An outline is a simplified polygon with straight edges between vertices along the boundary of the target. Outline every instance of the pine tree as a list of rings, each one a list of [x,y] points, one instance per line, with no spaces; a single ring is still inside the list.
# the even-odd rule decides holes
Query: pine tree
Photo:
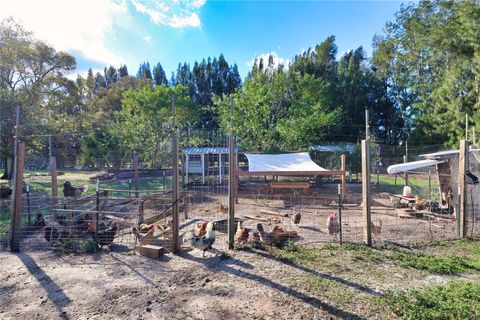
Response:
[[[128,70],[126,65],[122,65],[118,70],[118,74],[120,78],[124,78],[124,77],[128,76]]]
[[[89,68],[87,77],[86,82],[86,84],[88,92],[89,97],[92,98],[96,88],[95,81],[93,73],[93,69]]]
[[[161,64],[160,63],[156,63],[158,64],[153,68],[153,76],[155,84],[158,85],[168,86],[168,80],[167,80],[165,72]]]

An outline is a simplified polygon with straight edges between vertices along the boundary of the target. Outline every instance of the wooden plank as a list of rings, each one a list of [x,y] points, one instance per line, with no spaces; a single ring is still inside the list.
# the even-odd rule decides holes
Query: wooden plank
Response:
[[[260,210],[260,213],[263,214],[275,216],[280,217],[288,217],[288,214],[284,214],[277,212],[266,210]]]
[[[467,199],[467,184],[465,178],[465,173],[468,169],[469,164],[468,163],[469,159],[468,150],[468,141],[462,139],[460,142],[459,168],[458,179],[458,188],[460,193],[459,216],[457,218],[459,222],[459,236],[462,238],[466,237],[467,233],[466,217]]]
[[[264,222],[268,222],[272,221],[270,219],[266,219],[257,217],[250,216],[248,215],[244,215],[244,218],[247,219],[255,220]]]
[[[165,251],[166,250],[162,247],[153,245],[144,245],[139,247],[139,253],[143,256],[144,256],[155,259],[159,258],[164,255]]]
[[[53,208],[57,208],[58,206],[58,196],[57,175],[57,171],[56,158],[57,157],[54,156],[50,157],[50,167],[51,183],[52,203]]]
[[[173,253],[177,253],[180,249],[179,228],[179,208],[178,204],[179,198],[179,183],[178,160],[178,155],[179,151],[178,144],[178,139],[176,130],[175,119],[175,97],[172,92],[171,99],[172,125],[173,130],[172,131],[172,199],[173,203],[172,207],[173,225],[172,227],[173,231],[173,244],[172,242],[173,249]]]
[[[346,174],[343,174],[341,177],[342,185],[342,198],[345,199],[346,199],[347,193]],[[341,156],[341,171],[344,171],[342,172],[346,173],[346,155],[344,154],[342,155]]]
[[[136,153],[135,153],[133,157],[133,161],[134,177],[134,184],[135,194],[135,198],[139,198],[139,166],[138,157]]]
[[[10,250],[13,252],[18,252],[20,249],[20,241],[19,234],[21,226],[21,214],[22,200],[23,178],[24,167],[25,153],[25,142],[19,142],[17,146],[17,150],[15,159],[14,170],[14,185],[12,197],[13,201],[11,210],[10,233]]]
[[[370,191],[370,179],[369,146],[369,140],[362,140],[361,148],[362,154],[362,193],[363,213],[363,217],[366,222],[365,235],[366,241],[368,246],[372,246],[371,221],[371,214]]]

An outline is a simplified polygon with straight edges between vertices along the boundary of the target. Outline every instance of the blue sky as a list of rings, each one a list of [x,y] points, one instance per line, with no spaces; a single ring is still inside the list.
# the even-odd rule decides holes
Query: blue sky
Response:
[[[254,58],[272,52],[280,62],[289,60],[296,54],[321,42],[330,35],[335,35],[339,54],[362,46],[370,54],[373,35],[381,31],[387,21],[392,21],[401,4],[401,1],[231,1],[179,0],[162,1],[142,0],[86,0],[82,1],[54,0],[36,1],[20,0],[12,1],[0,0],[1,9],[0,18],[12,15],[22,22],[27,29],[34,31],[37,37],[47,41],[59,50],[66,50],[76,56],[78,64],[77,73],[84,74],[89,67],[99,71],[106,65],[127,64],[130,74],[135,74],[140,63],[147,60],[152,66],[158,62],[162,64],[168,75],[175,70],[179,62],[189,63],[222,53],[230,63],[236,62],[243,78],[247,73]],[[39,18],[38,11],[46,13]]]

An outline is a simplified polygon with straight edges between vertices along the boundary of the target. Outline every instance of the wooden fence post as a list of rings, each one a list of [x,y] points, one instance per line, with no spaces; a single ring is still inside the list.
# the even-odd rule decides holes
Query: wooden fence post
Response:
[[[342,198],[345,199],[346,199],[347,194],[346,193],[347,189],[346,188],[346,156],[347,155],[343,154],[341,156],[341,169],[343,172],[343,174],[341,178],[342,180]]]
[[[138,157],[136,153],[134,153],[133,161],[134,177],[134,184],[135,194],[135,198],[139,198],[139,191],[138,193],[139,187],[139,164]]]
[[[176,128],[175,119],[175,98],[172,93],[171,100],[172,122],[172,199],[173,203],[172,210],[172,224],[173,222],[172,230],[173,234],[172,237],[172,241],[173,253],[178,253],[180,248],[179,229],[179,209],[178,205],[179,197],[179,187],[178,164],[178,144]]]
[[[366,222],[366,227],[365,229],[366,233],[367,245],[370,246],[372,245],[371,227],[371,214],[370,191],[370,181],[369,144],[369,140],[362,140],[362,195],[363,213],[363,217]]]
[[[235,227],[234,223],[235,209],[236,181],[236,163],[235,144],[233,130],[233,116],[234,106],[232,96],[230,96],[230,123],[229,146],[229,178],[228,201],[229,202],[228,209],[228,246],[230,250],[234,249],[234,241]]]
[[[142,224],[144,220],[144,200],[139,200],[138,203],[138,211],[139,215],[138,220],[138,225]]]
[[[58,205],[58,195],[57,174],[57,170],[56,157],[51,155],[50,160],[50,165],[51,185],[52,201],[52,205],[54,209],[57,209]]]
[[[465,172],[468,171],[469,166],[468,141],[462,139],[460,142],[459,166],[458,183],[458,188],[460,193],[459,200],[460,200],[459,207],[459,225],[460,237],[462,238],[466,237],[467,233],[467,217],[466,213],[467,203],[467,183],[465,177]]]
[[[14,166],[14,174],[13,179],[14,185],[12,199],[10,230],[9,241],[10,239],[10,250],[13,252],[18,252],[20,248],[20,241],[19,234],[21,226],[21,214],[22,200],[23,174],[24,168],[25,150],[25,146],[24,142],[18,142],[16,156]]]

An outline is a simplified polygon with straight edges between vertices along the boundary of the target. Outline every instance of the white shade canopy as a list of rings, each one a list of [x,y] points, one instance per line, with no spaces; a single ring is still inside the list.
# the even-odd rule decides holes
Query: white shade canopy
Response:
[[[419,160],[421,161],[416,161],[392,165],[387,168],[387,172],[390,174],[396,174],[410,171],[427,167],[436,165],[440,163],[443,163],[445,161],[429,160]]]
[[[274,154],[260,154],[244,153],[248,160],[249,167],[248,171],[251,172],[311,172],[328,171],[328,170],[319,166],[314,162],[312,160],[307,152],[302,152],[300,153]]]

